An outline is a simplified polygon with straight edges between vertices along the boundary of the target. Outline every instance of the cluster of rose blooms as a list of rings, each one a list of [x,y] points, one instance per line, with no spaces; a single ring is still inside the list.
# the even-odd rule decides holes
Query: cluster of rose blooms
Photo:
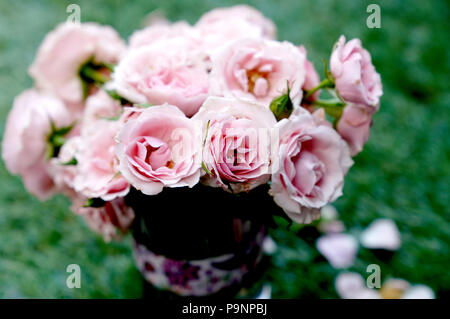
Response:
[[[17,96],[7,121],[3,144],[3,157],[9,171],[22,177],[27,190],[43,200],[58,191],[71,198],[73,211],[83,216],[90,226],[109,239],[128,229],[134,217],[133,210],[126,205],[124,198],[132,187],[149,196],[157,195],[166,187],[191,187],[200,183],[234,193],[247,192],[262,184],[270,184],[270,194],[278,205],[296,222],[308,223],[319,217],[319,209],[342,195],[344,177],[352,164],[352,156],[360,152],[368,138],[373,114],[377,112],[382,91],[380,77],[372,64],[370,55],[356,38],[347,42],[343,35],[334,46],[322,80],[307,56],[306,48],[284,41],[277,41],[275,25],[255,9],[245,6],[214,9],[202,16],[193,27],[185,22],[170,23],[164,20],[158,20],[133,33],[126,44],[111,27],[90,23],[63,23],[45,37],[29,70],[35,86]],[[327,91],[330,99],[319,99]]]

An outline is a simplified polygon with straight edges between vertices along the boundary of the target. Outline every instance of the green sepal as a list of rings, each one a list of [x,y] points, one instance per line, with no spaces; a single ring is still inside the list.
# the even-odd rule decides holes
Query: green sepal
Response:
[[[117,115],[119,116],[105,117],[99,117],[99,119],[109,121],[118,121],[120,119],[121,115]]]
[[[148,108],[154,106],[153,104],[147,103],[142,103],[138,104],[134,104],[135,107],[142,108]]]
[[[205,136],[203,142],[203,147],[205,146],[208,135],[210,124],[210,120],[208,120],[206,128]]]
[[[202,164],[201,164],[203,169],[208,175],[212,176],[213,174],[206,166],[204,162],[202,160]]]
[[[91,207],[93,203],[93,199],[92,198],[88,198],[86,202],[83,206],[84,207]]]
[[[104,206],[105,206],[106,202],[100,198],[88,198],[86,202],[83,206],[83,207],[87,207],[100,208]]]
[[[64,127],[56,129],[53,130],[53,134],[56,135],[64,136],[68,134],[72,129],[74,127],[75,123],[72,123],[71,125]]]
[[[65,136],[70,132],[75,125],[75,122],[70,125],[65,127],[57,128],[56,128],[54,123],[52,121],[51,123],[51,132],[48,134],[47,139],[47,143],[46,158],[49,159],[53,158],[58,156],[60,149],[64,144],[66,140]]]
[[[116,90],[105,90],[108,95],[112,98],[119,101],[121,105],[125,105],[132,104],[130,101],[124,98],[118,94]]]
[[[325,78],[329,80],[334,86],[335,80],[331,72],[328,67],[327,60],[325,59],[323,59],[324,66],[324,70]]]
[[[112,72],[114,68],[114,65],[105,63],[98,63],[94,62],[94,58],[92,57],[81,65],[78,71],[79,76],[82,84],[83,98],[85,99],[89,96],[90,86],[94,85],[100,87],[104,85],[105,83],[110,81],[111,77],[101,72],[101,71],[106,69],[110,72]]]
[[[61,164],[65,166],[77,165],[78,163],[77,159],[74,156],[72,159],[67,162],[63,163]]]
[[[308,102],[307,100],[311,97],[314,93],[323,88],[334,88],[334,82],[331,81],[327,78],[326,78],[315,87],[313,89],[306,91],[304,97],[303,95],[303,99],[302,103],[305,102],[309,103]]]
[[[341,116],[342,116],[343,110],[346,104],[340,100],[317,100],[313,102],[313,105],[324,109],[327,115],[328,115],[333,118],[333,126],[336,130],[337,124],[338,122]]]

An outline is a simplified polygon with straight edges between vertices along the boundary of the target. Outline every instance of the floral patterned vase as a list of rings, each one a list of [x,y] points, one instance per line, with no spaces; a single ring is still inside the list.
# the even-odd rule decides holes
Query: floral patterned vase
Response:
[[[191,189],[187,188],[173,190],[169,188],[156,196],[148,197],[135,190],[128,199],[128,205],[132,206],[136,215],[132,230],[134,240],[133,251],[136,263],[145,281],[144,288],[144,297],[176,298],[182,296],[196,297],[235,296],[242,287],[251,286],[262,271],[263,263],[262,243],[265,237],[270,219],[269,215],[258,210],[267,195],[265,190],[256,191],[252,194],[236,195],[217,189],[199,185]]]

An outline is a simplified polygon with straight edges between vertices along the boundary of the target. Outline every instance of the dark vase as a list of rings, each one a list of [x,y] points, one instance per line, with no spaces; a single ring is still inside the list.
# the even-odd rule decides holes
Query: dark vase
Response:
[[[135,261],[144,279],[144,297],[173,299],[184,296],[195,297],[234,297],[243,288],[251,287],[259,278],[267,264],[267,260],[263,257],[262,244],[267,232],[267,228],[273,225],[272,213],[278,210],[267,192],[267,185],[261,186],[247,193],[239,194],[232,194],[218,188],[207,187],[200,184],[192,188],[167,188],[161,193],[155,196],[147,196],[134,189],[127,197],[127,204],[134,209],[136,216],[132,229]]]

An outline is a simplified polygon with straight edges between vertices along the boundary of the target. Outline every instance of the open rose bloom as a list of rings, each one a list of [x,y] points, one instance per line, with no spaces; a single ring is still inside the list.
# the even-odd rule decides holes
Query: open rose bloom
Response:
[[[320,209],[341,197],[346,175],[353,163],[352,157],[362,150],[369,137],[370,128],[382,94],[381,78],[375,69],[370,55],[358,38],[348,41],[342,36],[333,48],[327,74],[315,69],[304,45],[277,40],[275,24],[257,10],[247,6],[237,6],[229,8],[219,8],[205,14],[194,24],[161,20],[133,33],[126,43],[113,28],[92,23],[59,25],[45,37],[29,70],[35,86],[20,94],[15,100],[7,121],[2,146],[2,156],[8,170],[22,178],[26,189],[43,200],[55,193],[62,193],[71,199],[73,211],[84,218],[90,227],[108,240],[117,238],[133,225],[137,196],[148,198],[144,208],[148,214],[170,214],[170,211],[156,209],[152,203],[165,194],[171,193],[170,201],[177,201],[176,194],[185,190],[213,192],[240,200],[255,193],[277,205],[267,207],[268,213],[289,218],[298,223],[310,223],[320,217]],[[333,93],[334,100],[319,100],[324,87]],[[186,203],[186,216],[192,210],[203,205],[201,201]],[[212,217],[222,204],[217,202],[207,208]],[[335,263],[341,266],[347,263],[338,256]],[[326,239],[319,247],[328,252]],[[230,214],[242,209],[237,205]]]
[[[29,72],[31,76],[35,81],[35,86],[40,90],[50,92],[57,96],[69,104],[78,104],[82,102],[83,98],[83,85],[79,75],[79,71],[82,65],[90,61],[96,65],[118,62],[125,49],[125,44],[113,28],[106,26],[101,26],[95,23],[88,23],[79,25],[71,23],[63,23],[46,36],[38,51],[34,62],[30,67]]]
[[[268,156],[270,152],[270,133],[276,122],[275,118],[271,111],[261,104],[250,101],[239,100],[231,98],[224,98],[210,97],[204,104],[201,110],[192,118],[203,124],[205,133],[203,151],[203,159],[208,172],[204,172],[205,182],[212,186],[220,186],[228,191],[228,182],[233,192],[247,191],[259,185],[264,184],[269,180],[271,160]]]
[[[293,113],[289,119],[285,119],[277,123],[280,137],[279,151],[280,169],[272,175],[272,184],[270,192],[276,201],[295,222],[308,223],[319,217],[319,209],[338,198],[341,194],[345,175],[352,163],[347,145],[333,129],[325,125],[318,125],[307,111],[303,110]]]

